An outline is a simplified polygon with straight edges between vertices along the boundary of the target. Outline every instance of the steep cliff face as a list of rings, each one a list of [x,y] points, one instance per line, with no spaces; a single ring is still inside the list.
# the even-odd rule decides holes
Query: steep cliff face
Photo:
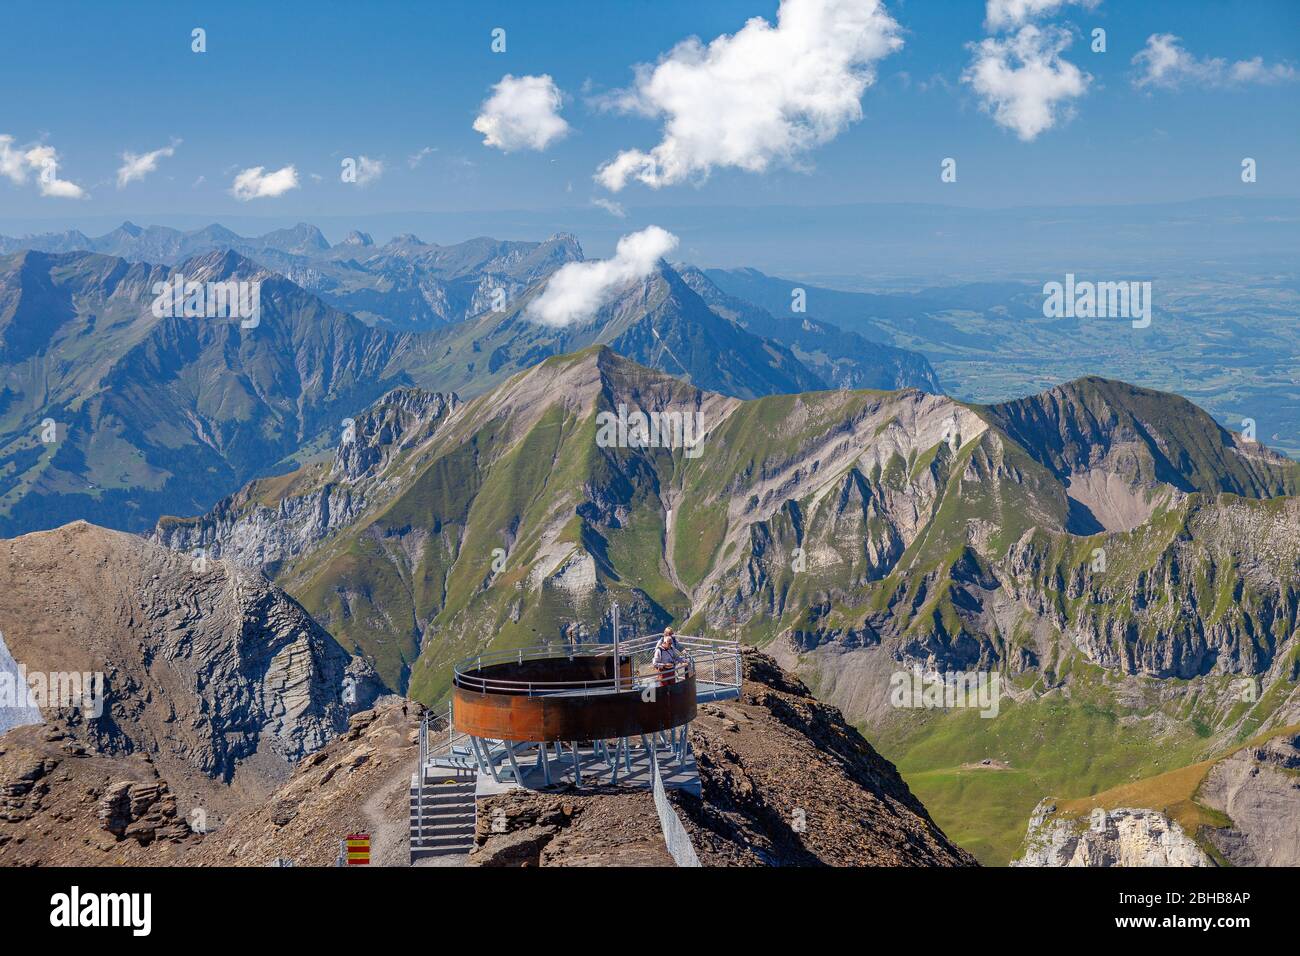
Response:
[[[1228,862],[1235,866],[1300,866],[1300,734],[1290,733],[1244,748],[1216,763],[1206,776],[1197,794],[1198,800],[1206,806],[1223,814],[1232,821],[1230,826],[1208,829],[1206,838]]]
[[[198,807],[215,818],[251,799],[258,799],[288,776],[294,763],[346,730],[348,715],[372,702],[384,688],[366,661],[351,658],[297,603],[257,574],[215,560],[201,564],[133,536],[79,523],[0,542],[0,628],[14,660],[25,669],[29,686],[66,684],[70,675],[94,675],[89,694],[34,697],[44,725],[13,729],[0,742],[15,757],[9,768],[20,782],[35,763],[60,762],[67,772],[47,774],[57,788],[63,781],[98,798],[105,783],[89,782],[98,774],[112,776],[114,762],[144,760],[150,772],[117,777],[132,786],[158,780],[184,814]],[[125,806],[143,801],[144,792],[120,797]],[[44,753],[41,746],[53,742],[60,753]],[[126,816],[128,827],[143,811]]]
[[[1036,533],[1022,538],[1008,551],[1005,561],[1007,586],[1026,606],[1052,623],[1092,662],[1122,673],[1186,679],[1212,674],[1265,675],[1295,681],[1295,666],[1279,660],[1300,623],[1300,540],[1300,498],[1262,500],[1197,493],[1134,531],[1072,539]]]
[[[1300,736],[1294,726],[1260,737],[1217,758],[1124,785],[1088,798],[1061,801],[1045,798],[1033,812],[1018,866],[1296,866],[1300,862]]]
[[[744,656],[742,694],[738,700],[703,705],[690,733],[702,784],[701,798],[679,790],[670,795],[704,865],[973,866],[974,858],[954,844],[934,822],[895,769],[835,709],[816,700],[806,686],[764,654],[749,651]]]
[[[1213,860],[1177,824],[1158,812],[1146,809],[1120,808],[1109,811],[1099,809],[1087,820],[1053,820],[1050,816],[1055,807],[1048,800],[1034,812],[1025,855],[1012,865],[1032,867],[1112,867],[1206,867],[1214,865]]]
[[[331,533],[354,522],[370,506],[393,490],[392,468],[405,453],[431,438],[461,404],[455,396],[402,387],[387,394],[345,425],[331,462],[309,466],[294,474],[256,481],[221,501],[204,516],[189,519],[163,518],[152,533],[152,539],[167,547],[189,553],[199,552],[272,575],[287,561],[319,545]]]

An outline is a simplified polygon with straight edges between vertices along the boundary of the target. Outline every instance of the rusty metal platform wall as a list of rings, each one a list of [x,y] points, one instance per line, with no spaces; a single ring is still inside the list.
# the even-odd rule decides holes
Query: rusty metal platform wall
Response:
[[[695,675],[690,674],[674,683],[648,688],[640,684],[625,690],[595,694],[559,693],[533,696],[505,693],[485,693],[458,686],[453,689],[453,720],[457,730],[475,737],[514,741],[578,741],[632,737],[681,726],[695,719],[697,703]]]

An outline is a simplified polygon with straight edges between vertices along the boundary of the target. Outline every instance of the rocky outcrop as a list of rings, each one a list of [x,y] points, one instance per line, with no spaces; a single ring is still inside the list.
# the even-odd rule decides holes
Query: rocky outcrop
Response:
[[[428,440],[461,405],[457,397],[413,388],[394,389],[346,425],[331,463],[294,476],[294,483],[284,490],[284,478],[263,479],[218,502],[206,515],[191,519],[163,518],[154,529],[151,540],[197,558],[219,558],[273,575],[288,561],[321,543],[330,533],[353,522],[391,488],[381,477],[397,457]]]
[[[350,714],[369,705],[384,688],[366,661],[351,657],[293,600],[258,574],[215,561],[197,567],[189,559],[133,536],[80,523],[0,542],[0,626],[13,657],[31,675],[99,675],[99,698],[38,700],[43,718],[89,752],[114,757],[145,753],[184,803],[221,801],[223,790],[262,794],[287,776],[293,764],[344,731]]]
[[[1215,865],[1209,855],[1188,836],[1180,825],[1157,811],[1141,808],[1095,809],[1089,817],[1056,818],[1054,801],[1044,799],[1035,810],[1031,819],[1024,855],[1011,865],[1026,867],[1207,867]]]
[[[1198,802],[1225,815],[1232,821],[1231,826],[1206,830],[1206,837],[1229,863],[1235,866],[1300,866],[1300,734],[1287,734],[1259,744],[1245,747],[1217,762],[1204,779],[1197,794]]]
[[[111,865],[162,865],[179,862],[184,853],[201,839],[192,823],[208,819],[204,809],[184,808],[148,753],[128,755],[100,754],[89,749],[58,721],[41,726],[20,727],[0,737],[0,866]]]
[[[492,796],[479,802],[474,846],[466,860],[467,866],[492,867],[571,866],[668,867],[675,865],[665,846],[652,795],[647,789],[636,790],[614,786],[598,786],[558,793],[540,793],[518,790]]]
[[[895,770],[835,709],[816,700],[807,687],[762,653],[746,651],[742,694],[738,700],[703,705],[689,732],[702,784],[701,798],[680,790],[668,793],[704,865],[972,866],[976,861],[946,837]]]
[[[156,839],[183,840],[193,832],[185,822],[177,819],[177,802],[164,782],[139,783],[120,781],[111,785],[99,801],[98,814],[102,827],[120,839],[134,839],[144,846]]]

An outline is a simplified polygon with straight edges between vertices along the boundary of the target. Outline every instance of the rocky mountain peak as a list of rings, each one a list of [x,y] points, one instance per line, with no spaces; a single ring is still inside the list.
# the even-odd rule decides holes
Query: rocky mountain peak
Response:
[[[212,250],[184,261],[177,266],[175,272],[185,276],[187,280],[200,282],[233,280],[252,281],[269,277],[273,274],[252,260],[229,248]]]
[[[542,247],[549,247],[561,250],[565,253],[567,258],[573,261],[582,261],[584,257],[584,252],[576,235],[566,232],[560,232],[551,235],[542,243]]]
[[[262,244],[288,252],[320,252],[329,250],[330,245],[319,229],[312,224],[301,222],[291,228],[272,231],[261,238]]]
[[[399,388],[389,392],[355,418],[348,434],[337,448],[331,474],[341,480],[354,483],[380,471],[393,456],[428,439],[462,403],[454,393],[435,393],[416,388]]]
[[[0,628],[14,660],[29,672],[98,674],[103,695],[97,707],[50,700],[40,707],[42,719],[86,751],[115,758],[144,753],[181,802],[213,807],[240,793],[257,793],[275,785],[296,762],[345,730],[350,714],[369,705],[385,689],[368,663],[350,655],[291,598],[256,572],[243,570],[200,550],[183,556],[131,535],[78,522],[0,542]],[[34,591],[23,582],[46,580],[50,589]]]

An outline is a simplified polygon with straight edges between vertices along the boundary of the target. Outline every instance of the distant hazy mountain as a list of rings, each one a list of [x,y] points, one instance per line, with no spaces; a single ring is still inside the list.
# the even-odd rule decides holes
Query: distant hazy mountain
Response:
[[[472,397],[546,357],[598,343],[693,383],[739,397],[818,390],[830,386],[780,343],[753,334],[714,311],[669,267],[627,289],[588,323],[565,329],[541,326],[520,314],[541,283],[524,288],[507,310],[422,333],[366,324],[234,251],[209,252],[171,268],[86,252],[56,253],[27,251],[0,260],[0,536],[47,528],[78,518],[129,531],[149,528],[160,515],[200,513],[250,480],[303,459],[340,436],[344,421],[394,386],[417,385]],[[486,269],[525,275],[549,269],[568,243],[506,244],[485,240],[442,249],[399,238],[385,252],[394,265],[413,257],[454,283],[482,284]],[[260,281],[263,311],[257,328],[243,328],[238,320],[154,316],[154,286],[181,276],[198,282]],[[318,247],[317,232],[308,228],[271,234],[275,243],[294,248]]]
[[[471,396],[548,357],[576,351],[593,344],[607,345],[622,355],[705,388],[740,397],[813,390],[830,387],[779,342],[756,335],[714,312],[673,268],[662,262],[654,275],[632,284],[588,320],[561,328],[542,325],[525,317],[528,304],[541,288],[536,286],[504,309],[446,329],[439,333],[431,377],[462,395]]]
[[[297,452],[321,431],[337,435],[343,419],[395,386],[410,381],[405,370],[421,361],[418,336],[370,328],[233,252],[212,252],[173,269],[90,253],[24,253],[0,259],[0,462],[0,535],[55,526],[78,517],[130,531],[150,527],[161,513],[207,508],[217,498]],[[243,328],[239,319],[158,317],[153,314],[154,286],[179,274],[198,282],[237,280],[261,282],[261,316],[257,328]]]
[[[842,291],[814,285],[805,281],[771,276],[750,268],[705,270],[705,275],[725,293],[753,303],[775,316],[801,317],[801,313],[792,313],[793,292],[801,289],[806,315],[832,323],[870,338],[892,340],[901,328],[921,328],[938,335],[951,334],[959,340],[963,338],[962,330],[954,326],[937,326],[928,316],[951,306],[946,298],[907,294],[882,294]]]
[[[723,292],[705,271],[688,266],[678,268],[684,280],[716,313],[735,322],[754,334],[771,338],[790,346],[798,358],[825,381],[836,387],[856,389],[867,388],[892,389],[912,387],[935,393],[942,391],[933,369],[927,359],[919,353],[870,340],[857,333],[845,331],[829,322],[789,313],[789,289],[784,304],[785,312],[773,313],[742,298]]]
[[[173,264],[214,251],[232,250],[278,272],[329,303],[371,324],[383,323],[404,329],[429,329],[487,311],[498,288],[512,298],[566,262],[582,259],[582,251],[573,235],[558,235],[542,242],[510,242],[481,238],[447,246],[425,243],[411,235],[400,235],[384,246],[375,247],[371,236],[355,231],[332,247],[317,227],[304,223],[257,237],[243,237],[217,224],[189,232],[156,225],[145,229],[128,222],[101,237],[91,238],[78,231],[30,236],[19,239],[0,237],[0,254],[28,249],[50,252],[92,251],[140,263]]]
[[[128,222],[93,240],[79,232],[31,236],[20,240],[0,238],[0,252],[22,248],[54,252],[88,250],[140,262],[171,264],[210,252],[229,249],[285,276],[328,303],[369,323],[426,331],[491,313],[499,301],[518,302],[539,282],[567,262],[583,260],[582,249],[572,235],[556,235],[542,242],[505,242],[483,237],[447,246],[426,243],[406,233],[377,248],[369,235],[354,230],[333,247],[315,226],[303,223],[256,237],[242,237],[217,224],[189,232],[158,226],[142,228]],[[783,281],[743,269],[724,281],[736,285],[743,277],[757,307],[741,295],[722,291],[700,270],[685,266],[680,276],[712,311],[795,356],[816,378],[785,374],[773,382],[749,382],[747,371],[739,377],[743,389],[717,378],[707,379],[709,387],[745,396],[818,387],[916,387],[939,392],[939,381],[923,355],[882,343],[892,332],[857,323],[871,331],[866,337],[847,333],[828,322],[841,316],[841,309],[787,321],[789,294],[777,302]],[[674,303],[683,321],[701,321],[706,327],[696,331],[725,348],[733,334],[709,320],[694,304]],[[611,336],[564,335],[552,346],[533,344],[515,350],[520,354],[559,354]],[[626,339],[614,349],[674,374],[689,374],[654,360],[653,352]],[[462,364],[469,379],[483,366],[471,352]],[[784,356],[757,359],[758,366],[791,362]],[[824,307],[841,293],[819,294],[816,305]],[[685,335],[677,344],[683,354],[692,350]],[[505,370],[508,374],[524,366],[516,363]],[[695,375],[708,370],[697,362]],[[844,328],[856,327],[852,315]]]
[[[1300,402],[1297,391],[1295,332],[1300,311],[1300,282],[1292,269],[1273,272],[1206,267],[1200,274],[1165,277],[1129,271],[1081,273],[1080,278],[1096,280],[1151,280],[1151,312],[1144,327],[1136,328],[1128,317],[1050,317],[1044,314],[1044,282],[1064,280],[1067,270],[1041,276],[1038,282],[986,281],[925,288],[910,294],[876,294],[832,289],[794,279],[773,277],[751,269],[709,270],[706,275],[725,292],[765,308],[778,318],[791,317],[792,289],[802,289],[809,319],[829,322],[897,347],[924,353],[949,394],[973,401],[994,402],[1046,388],[1063,381],[1095,374],[1187,396],[1232,430],[1253,427],[1272,447],[1300,458]]]
[[[401,236],[380,248],[367,247],[364,256],[339,257],[347,242],[333,248],[323,264],[319,259],[292,274],[307,288],[322,296],[325,300],[368,321],[382,321],[400,328],[430,329],[490,311],[498,294],[511,300],[567,262],[583,259],[581,247],[572,235],[556,235],[542,242],[509,242],[480,238],[449,246],[429,245],[409,236]]]

